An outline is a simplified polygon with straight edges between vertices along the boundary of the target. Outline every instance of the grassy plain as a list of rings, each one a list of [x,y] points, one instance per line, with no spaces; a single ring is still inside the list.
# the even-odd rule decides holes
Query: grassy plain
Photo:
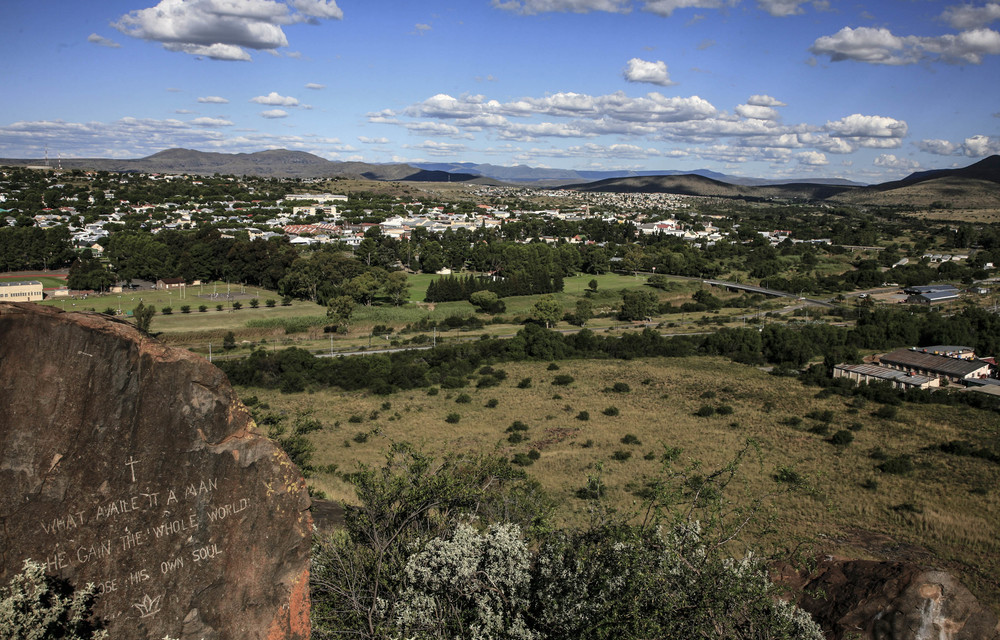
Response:
[[[255,389],[239,389],[240,396],[255,395],[273,410],[293,416],[306,412],[327,426],[309,436],[317,446],[315,465],[336,465],[339,472],[350,472],[360,464],[379,465],[390,441],[408,441],[432,453],[471,451],[492,452],[507,457],[537,449],[541,458],[525,469],[555,497],[562,522],[580,522],[588,517],[588,504],[575,496],[590,475],[600,473],[608,488],[606,503],[628,511],[636,502],[629,487],[660,475],[663,446],[682,448],[678,467],[700,461],[710,470],[729,460],[749,437],[760,442],[760,459],[745,466],[745,491],[752,496],[779,493],[769,502],[775,533],[760,533],[753,546],[785,550],[809,543],[814,551],[860,557],[910,560],[954,569],[977,595],[996,610],[1000,602],[996,578],[1000,566],[1000,466],[978,458],[953,457],[935,449],[942,441],[965,440],[995,448],[1000,432],[1000,420],[995,414],[966,408],[905,404],[892,421],[874,417],[878,405],[854,406],[843,398],[816,398],[817,389],[714,357],[623,361],[568,361],[551,371],[545,362],[499,364],[509,375],[499,387],[442,390],[434,396],[420,389],[387,396],[326,390],[289,395]],[[322,472],[310,479],[313,486],[333,499],[351,501],[352,494],[339,475]],[[871,455],[879,449],[890,456],[911,455],[915,469],[905,476],[882,473]],[[812,411],[830,411],[829,434],[848,429],[855,439],[848,446],[835,446],[815,431],[827,423],[804,416]],[[806,489],[787,494],[774,476],[785,467],[804,477]],[[526,441],[511,444],[506,429],[517,419],[527,424]],[[560,373],[576,379],[568,387],[551,384]],[[718,410],[711,418],[694,415],[704,405]],[[618,394],[609,390],[617,382],[628,384],[630,391]],[[444,421],[451,412],[461,416],[457,424]],[[523,378],[531,378],[531,388],[516,387]],[[622,443],[629,434],[642,444]],[[610,406],[618,409],[618,415],[605,415]],[[461,393],[472,401],[456,403]],[[490,399],[498,400],[494,409],[486,406]]]

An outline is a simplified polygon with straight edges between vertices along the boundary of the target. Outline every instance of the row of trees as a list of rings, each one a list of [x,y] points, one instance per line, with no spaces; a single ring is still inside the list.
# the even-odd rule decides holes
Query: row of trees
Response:
[[[487,277],[480,277],[469,275],[462,277],[452,275],[444,276],[430,282],[425,297],[426,302],[440,302],[470,300],[472,295],[481,291],[493,292],[499,298],[522,295],[535,295],[562,292],[564,284],[562,274],[558,271],[552,275],[540,268],[532,271],[516,271],[507,276]]]

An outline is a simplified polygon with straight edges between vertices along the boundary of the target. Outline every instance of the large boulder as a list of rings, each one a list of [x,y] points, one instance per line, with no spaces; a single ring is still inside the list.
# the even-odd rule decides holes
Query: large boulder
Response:
[[[308,497],[301,474],[282,451],[257,432],[249,414],[237,399],[224,374],[199,355],[164,346],[125,323],[97,314],[68,313],[30,303],[0,303],[0,520],[0,584],[5,584],[30,559],[45,563],[47,571],[79,588],[90,581],[97,586],[96,614],[105,621],[112,639],[159,640],[166,636],[188,640],[304,640],[309,637],[309,554],[311,531]]]
[[[908,563],[840,559],[827,557],[810,573],[797,573],[786,566],[777,580],[801,594],[796,604],[812,615],[825,631],[829,640],[1000,640],[1000,627],[996,616],[982,607],[974,596],[949,573]]]

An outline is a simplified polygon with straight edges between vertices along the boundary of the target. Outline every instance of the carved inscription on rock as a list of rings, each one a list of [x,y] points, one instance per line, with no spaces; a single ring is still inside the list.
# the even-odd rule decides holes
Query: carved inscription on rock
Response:
[[[0,582],[6,582],[28,558],[44,563],[48,572],[79,586],[94,582],[98,593],[96,612],[106,623],[112,638],[271,639],[308,637],[308,501],[300,474],[283,453],[255,432],[246,410],[237,402],[223,374],[199,357],[166,348],[136,333],[132,328],[100,317],[40,310],[31,305],[0,305]]]

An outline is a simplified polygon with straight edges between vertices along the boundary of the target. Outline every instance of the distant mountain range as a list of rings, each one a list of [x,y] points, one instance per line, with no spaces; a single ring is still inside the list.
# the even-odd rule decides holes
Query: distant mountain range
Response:
[[[686,195],[758,199],[787,199],[921,207],[942,203],[955,207],[1000,207],[1000,156],[992,156],[967,167],[917,172],[901,180],[875,185],[866,185],[841,179],[811,180],[776,180],[741,178],[702,169],[688,172],[672,170],[632,172],[628,171],[581,171],[468,163],[373,164],[357,162],[333,162],[302,151],[270,150],[247,154],[226,154],[183,149],[169,149],[144,158],[128,160],[102,159],[63,159],[58,162],[65,169],[84,169],[126,172],[250,175],[287,178],[358,178],[382,181],[451,182],[499,185],[508,184],[542,187],[551,186],[584,191],[672,193]],[[0,159],[0,166],[42,166],[42,160]]]

